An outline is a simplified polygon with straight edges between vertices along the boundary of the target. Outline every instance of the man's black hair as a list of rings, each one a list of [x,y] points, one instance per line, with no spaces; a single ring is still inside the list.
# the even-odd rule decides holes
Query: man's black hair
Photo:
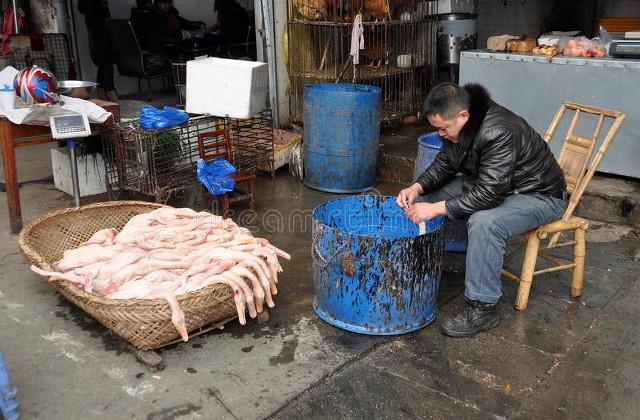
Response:
[[[438,114],[445,120],[452,119],[456,117],[459,111],[464,110],[469,110],[470,104],[470,96],[466,89],[457,85],[450,83],[442,83],[435,86],[428,95],[424,103],[423,112],[426,117]]]

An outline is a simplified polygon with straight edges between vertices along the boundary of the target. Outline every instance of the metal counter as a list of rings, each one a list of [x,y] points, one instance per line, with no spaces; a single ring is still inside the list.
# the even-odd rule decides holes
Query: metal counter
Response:
[[[628,115],[598,169],[602,172],[640,178],[640,60],[605,58],[578,58],[559,56],[550,60],[546,57],[508,53],[498,53],[483,51],[467,51],[461,53],[460,84],[475,82],[484,85],[489,91],[495,101],[523,117],[541,134],[545,132],[561,102],[566,100],[619,110]],[[552,151],[557,155],[567,130],[569,120],[566,116],[551,144]],[[576,130],[579,135],[592,136],[596,119],[585,117]]]

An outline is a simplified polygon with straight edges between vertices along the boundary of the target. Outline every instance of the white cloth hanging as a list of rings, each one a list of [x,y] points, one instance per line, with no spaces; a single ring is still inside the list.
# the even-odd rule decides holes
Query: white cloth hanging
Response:
[[[354,19],[353,24],[351,38],[350,54],[353,58],[353,64],[355,65],[359,64],[359,60],[360,50],[363,50],[365,48],[364,43],[364,35],[363,37],[364,29],[362,23],[362,16],[359,12]]]

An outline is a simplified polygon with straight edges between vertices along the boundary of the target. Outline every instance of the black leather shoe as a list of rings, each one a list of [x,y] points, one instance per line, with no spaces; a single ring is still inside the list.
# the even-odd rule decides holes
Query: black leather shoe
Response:
[[[465,306],[459,309],[457,313],[451,318],[444,321],[441,326],[441,331],[446,335],[452,337],[470,337],[481,331],[487,330],[496,327],[499,323],[499,319],[497,311],[496,304],[491,304],[478,301],[467,300]]]

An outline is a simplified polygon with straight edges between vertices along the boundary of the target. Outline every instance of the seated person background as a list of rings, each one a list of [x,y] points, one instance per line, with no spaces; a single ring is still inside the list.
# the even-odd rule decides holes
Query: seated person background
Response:
[[[130,21],[140,44],[141,50],[162,52],[162,36],[158,26],[158,17],[152,5],[152,0],[136,0],[136,6],[131,9]]]
[[[233,46],[237,44],[244,44],[248,42],[255,45],[255,32],[248,29],[253,26],[246,11],[236,0],[215,0],[214,6],[214,10],[217,14],[217,20],[210,29],[212,31],[219,31],[219,37],[220,45],[218,53],[223,56],[241,57],[246,55],[246,45],[235,47]],[[255,52],[251,52],[250,55],[255,59]]]
[[[204,36],[203,23],[188,20],[181,17],[173,5],[172,0],[155,0],[152,5],[152,0],[136,0],[136,7],[132,7],[130,20],[142,49],[151,53],[164,55],[173,60],[182,60],[186,49],[191,46],[192,38]],[[208,39],[203,43],[209,43]]]
[[[153,8],[157,16],[157,27],[165,41],[179,41],[193,37],[190,31],[197,31],[205,28],[204,22],[198,21],[190,21],[180,16],[178,11],[173,4],[173,0],[154,0],[154,4]]]

